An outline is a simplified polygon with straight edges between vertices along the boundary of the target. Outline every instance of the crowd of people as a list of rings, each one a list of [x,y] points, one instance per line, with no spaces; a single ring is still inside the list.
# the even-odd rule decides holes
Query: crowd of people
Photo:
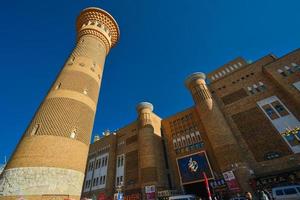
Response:
[[[257,190],[254,194],[253,196],[251,193],[252,192],[246,192],[245,194],[245,198],[248,200],[271,200],[273,199],[270,193],[266,190]]]
[[[238,197],[243,197],[247,200],[273,200],[272,195],[266,190],[260,190],[260,189],[256,191],[252,194],[251,192],[245,192],[244,196],[240,196]],[[220,196],[214,195],[212,198],[212,200],[221,200],[236,199],[240,199],[237,197],[238,198],[233,198]],[[198,200],[206,200],[205,198],[201,198]]]

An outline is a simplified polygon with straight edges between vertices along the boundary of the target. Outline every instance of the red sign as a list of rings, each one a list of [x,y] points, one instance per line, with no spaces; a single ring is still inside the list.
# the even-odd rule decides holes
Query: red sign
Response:
[[[153,193],[146,193],[147,199],[148,200],[155,200],[155,192],[151,192]]]
[[[208,195],[209,200],[211,200],[212,199],[210,190],[209,185],[208,179],[205,172],[203,172],[203,176],[205,181],[205,184]]]
[[[100,193],[98,196],[98,200],[105,200],[105,193]]]
[[[126,195],[124,196],[124,200],[140,200],[141,198],[140,194],[139,193],[135,193],[135,194]]]
[[[236,179],[234,175],[233,171],[226,171],[228,172],[224,172],[223,175],[229,189],[230,190],[234,192],[239,192],[240,190],[240,188]]]

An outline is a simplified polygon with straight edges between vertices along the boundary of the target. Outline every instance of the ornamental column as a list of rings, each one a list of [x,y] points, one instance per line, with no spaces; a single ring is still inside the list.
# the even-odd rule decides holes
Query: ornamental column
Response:
[[[208,89],[205,81],[206,77],[204,73],[198,72],[192,74],[186,79],[185,84],[190,91],[194,100],[196,107],[197,112],[203,125],[205,129],[206,133],[211,145],[219,166],[222,172],[234,170],[237,177],[243,190],[247,191],[251,191],[248,181],[251,175],[248,165],[242,155],[238,144],[222,112],[212,97],[211,93]]]
[[[73,51],[67,60],[64,66],[32,120],[16,148],[0,179],[0,199],[15,199],[19,196],[23,196],[27,199],[45,199],[49,198],[62,199],[68,198],[80,199],[81,191],[84,178],[85,167],[98,99],[105,59],[111,48],[117,43],[119,36],[119,29],[117,23],[111,15],[102,9],[92,7],[86,9],[81,12],[77,20],[77,43]]]

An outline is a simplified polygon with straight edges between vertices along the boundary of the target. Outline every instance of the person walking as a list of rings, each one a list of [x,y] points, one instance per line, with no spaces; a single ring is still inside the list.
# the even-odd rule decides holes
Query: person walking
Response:
[[[263,189],[263,191],[268,198],[270,200],[272,200],[273,199],[271,194],[270,193],[267,189]]]
[[[245,194],[245,198],[248,200],[253,200],[253,198],[251,192],[246,192]]]
[[[270,199],[266,193],[262,190],[259,190],[258,193],[258,200],[270,200]]]

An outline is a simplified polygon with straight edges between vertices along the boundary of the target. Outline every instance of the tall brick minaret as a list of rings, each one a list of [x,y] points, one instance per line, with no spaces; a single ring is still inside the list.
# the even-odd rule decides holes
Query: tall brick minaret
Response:
[[[27,199],[61,199],[70,198],[79,199],[82,187],[89,144],[95,116],[105,59],[111,48],[117,43],[119,36],[119,29],[117,23],[111,15],[102,9],[92,7],[86,9],[81,12],[77,20],[77,43],[75,48],[67,60],[62,70],[55,81],[46,97],[40,106],[16,148],[0,179],[0,198],[5,200],[14,199],[19,196],[23,196]]]

